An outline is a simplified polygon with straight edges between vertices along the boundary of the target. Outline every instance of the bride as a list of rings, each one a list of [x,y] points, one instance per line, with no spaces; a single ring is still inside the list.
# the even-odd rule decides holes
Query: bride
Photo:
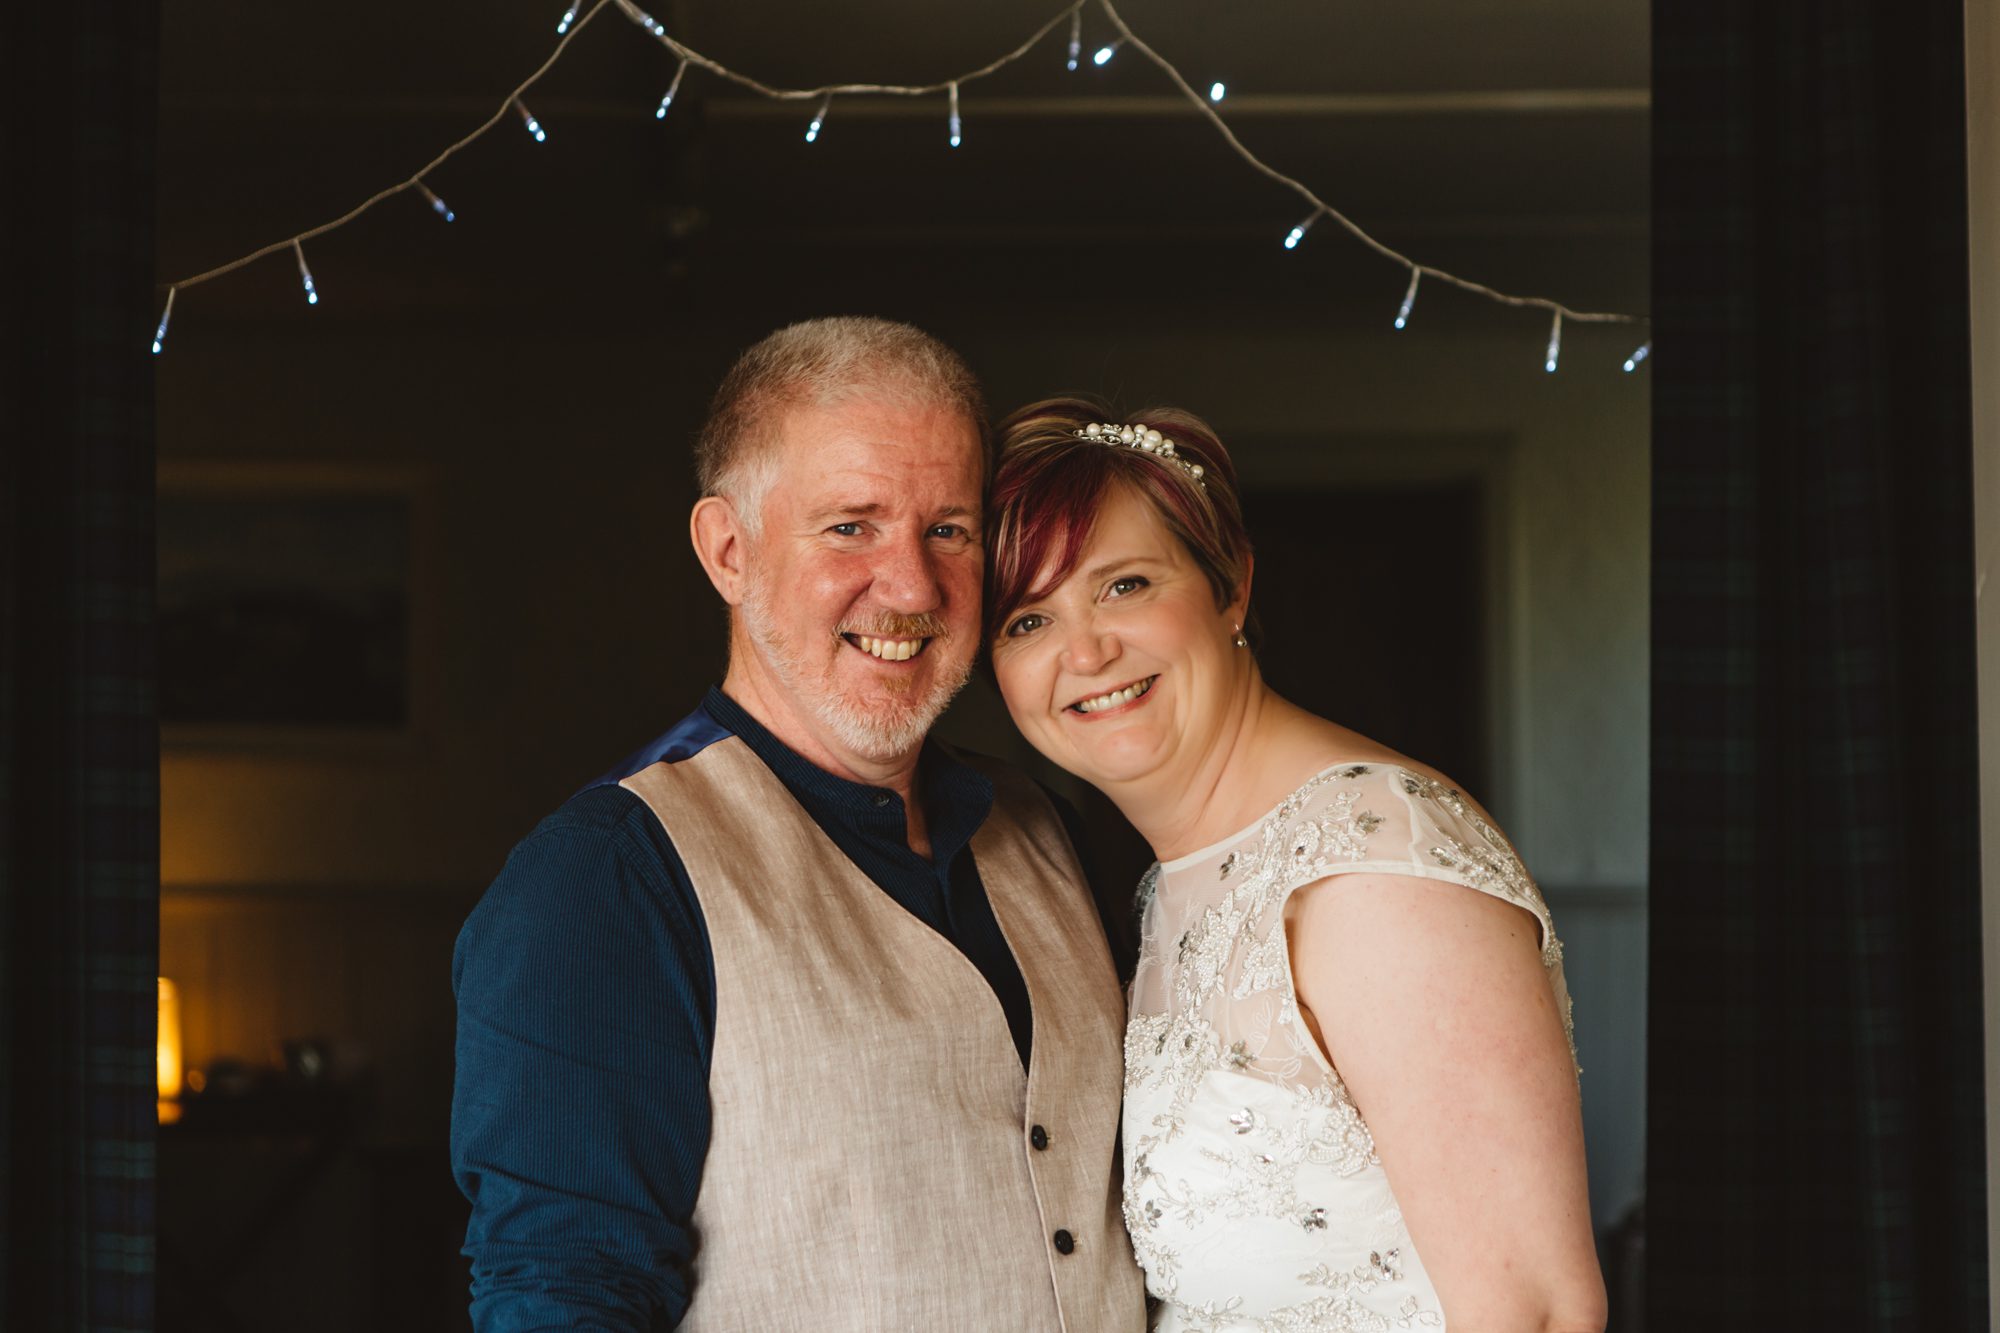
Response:
[[[1120,423],[1090,399],[1054,399],[1024,407],[1002,423],[989,534],[988,629],[996,675],[1013,720],[1043,755],[1107,793],[1159,858],[1140,886],[1141,948],[1125,1037],[1124,1216],[1163,1330],[1602,1330],[1607,1306],[1592,1243],[1578,1092],[1560,947],[1541,894],[1491,817],[1435,770],[1281,699],[1265,685],[1245,635],[1253,565],[1230,461],[1211,429],[1188,413],[1158,409]],[[1327,613],[1350,620],[1355,651],[1451,652],[1450,640],[1423,634],[1421,590],[1343,586],[1337,540],[1327,546]]]

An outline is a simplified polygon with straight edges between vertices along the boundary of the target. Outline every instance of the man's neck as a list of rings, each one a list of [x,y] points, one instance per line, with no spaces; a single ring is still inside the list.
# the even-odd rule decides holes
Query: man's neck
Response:
[[[917,781],[922,742],[888,762],[854,754],[826,736],[816,720],[796,704],[793,693],[761,666],[752,653],[736,651],[720,689],[777,740],[812,765],[843,780],[891,790],[900,797],[906,810],[909,846],[928,860],[930,852],[927,823]]]

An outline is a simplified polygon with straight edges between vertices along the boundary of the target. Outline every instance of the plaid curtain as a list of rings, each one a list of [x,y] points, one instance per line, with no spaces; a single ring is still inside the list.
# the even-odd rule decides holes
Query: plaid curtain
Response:
[[[1654,1329],[1983,1329],[1986,1295],[1963,55],[1961,0],[1675,0],[1654,5],[1655,378],[1648,1253],[1648,1324]]]
[[[158,10],[148,5],[21,4],[0,5],[0,366],[0,988],[0,1327],[30,1333],[152,1328],[155,986],[158,895],[157,729],[153,701],[154,557],[151,329],[153,133]]]

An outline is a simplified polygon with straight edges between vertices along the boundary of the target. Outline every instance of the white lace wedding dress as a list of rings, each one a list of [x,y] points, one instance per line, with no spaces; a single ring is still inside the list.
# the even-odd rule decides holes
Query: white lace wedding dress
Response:
[[[1284,928],[1284,904],[1294,889],[1332,875],[1369,871],[1452,882],[1518,904],[1540,922],[1543,961],[1565,1022],[1570,1011],[1558,942],[1543,898],[1507,841],[1457,791],[1392,764],[1343,764],[1314,776],[1254,826],[1199,852],[1156,867],[1142,886],[1142,949],[1130,995],[1123,1122],[1125,1218],[1151,1294],[1161,1301],[1153,1326],[1157,1333],[1310,1333],[1444,1328],[1443,1313],[1360,1112],[1300,1018]]]

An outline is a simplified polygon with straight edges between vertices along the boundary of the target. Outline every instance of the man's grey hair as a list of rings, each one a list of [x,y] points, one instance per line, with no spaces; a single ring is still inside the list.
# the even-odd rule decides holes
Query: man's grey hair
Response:
[[[861,395],[882,396],[899,402],[939,406],[962,412],[973,425],[981,449],[982,479],[990,469],[986,409],[978,382],[962,358],[934,337],[910,325],[878,318],[849,316],[808,320],[775,331],[743,353],[722,381],[696,443],[697,478],[702,495],[726,497],[753,536],[759,530],[762,502],[776,478],[778,432],[785,413],[795,407],[825,408]]]

